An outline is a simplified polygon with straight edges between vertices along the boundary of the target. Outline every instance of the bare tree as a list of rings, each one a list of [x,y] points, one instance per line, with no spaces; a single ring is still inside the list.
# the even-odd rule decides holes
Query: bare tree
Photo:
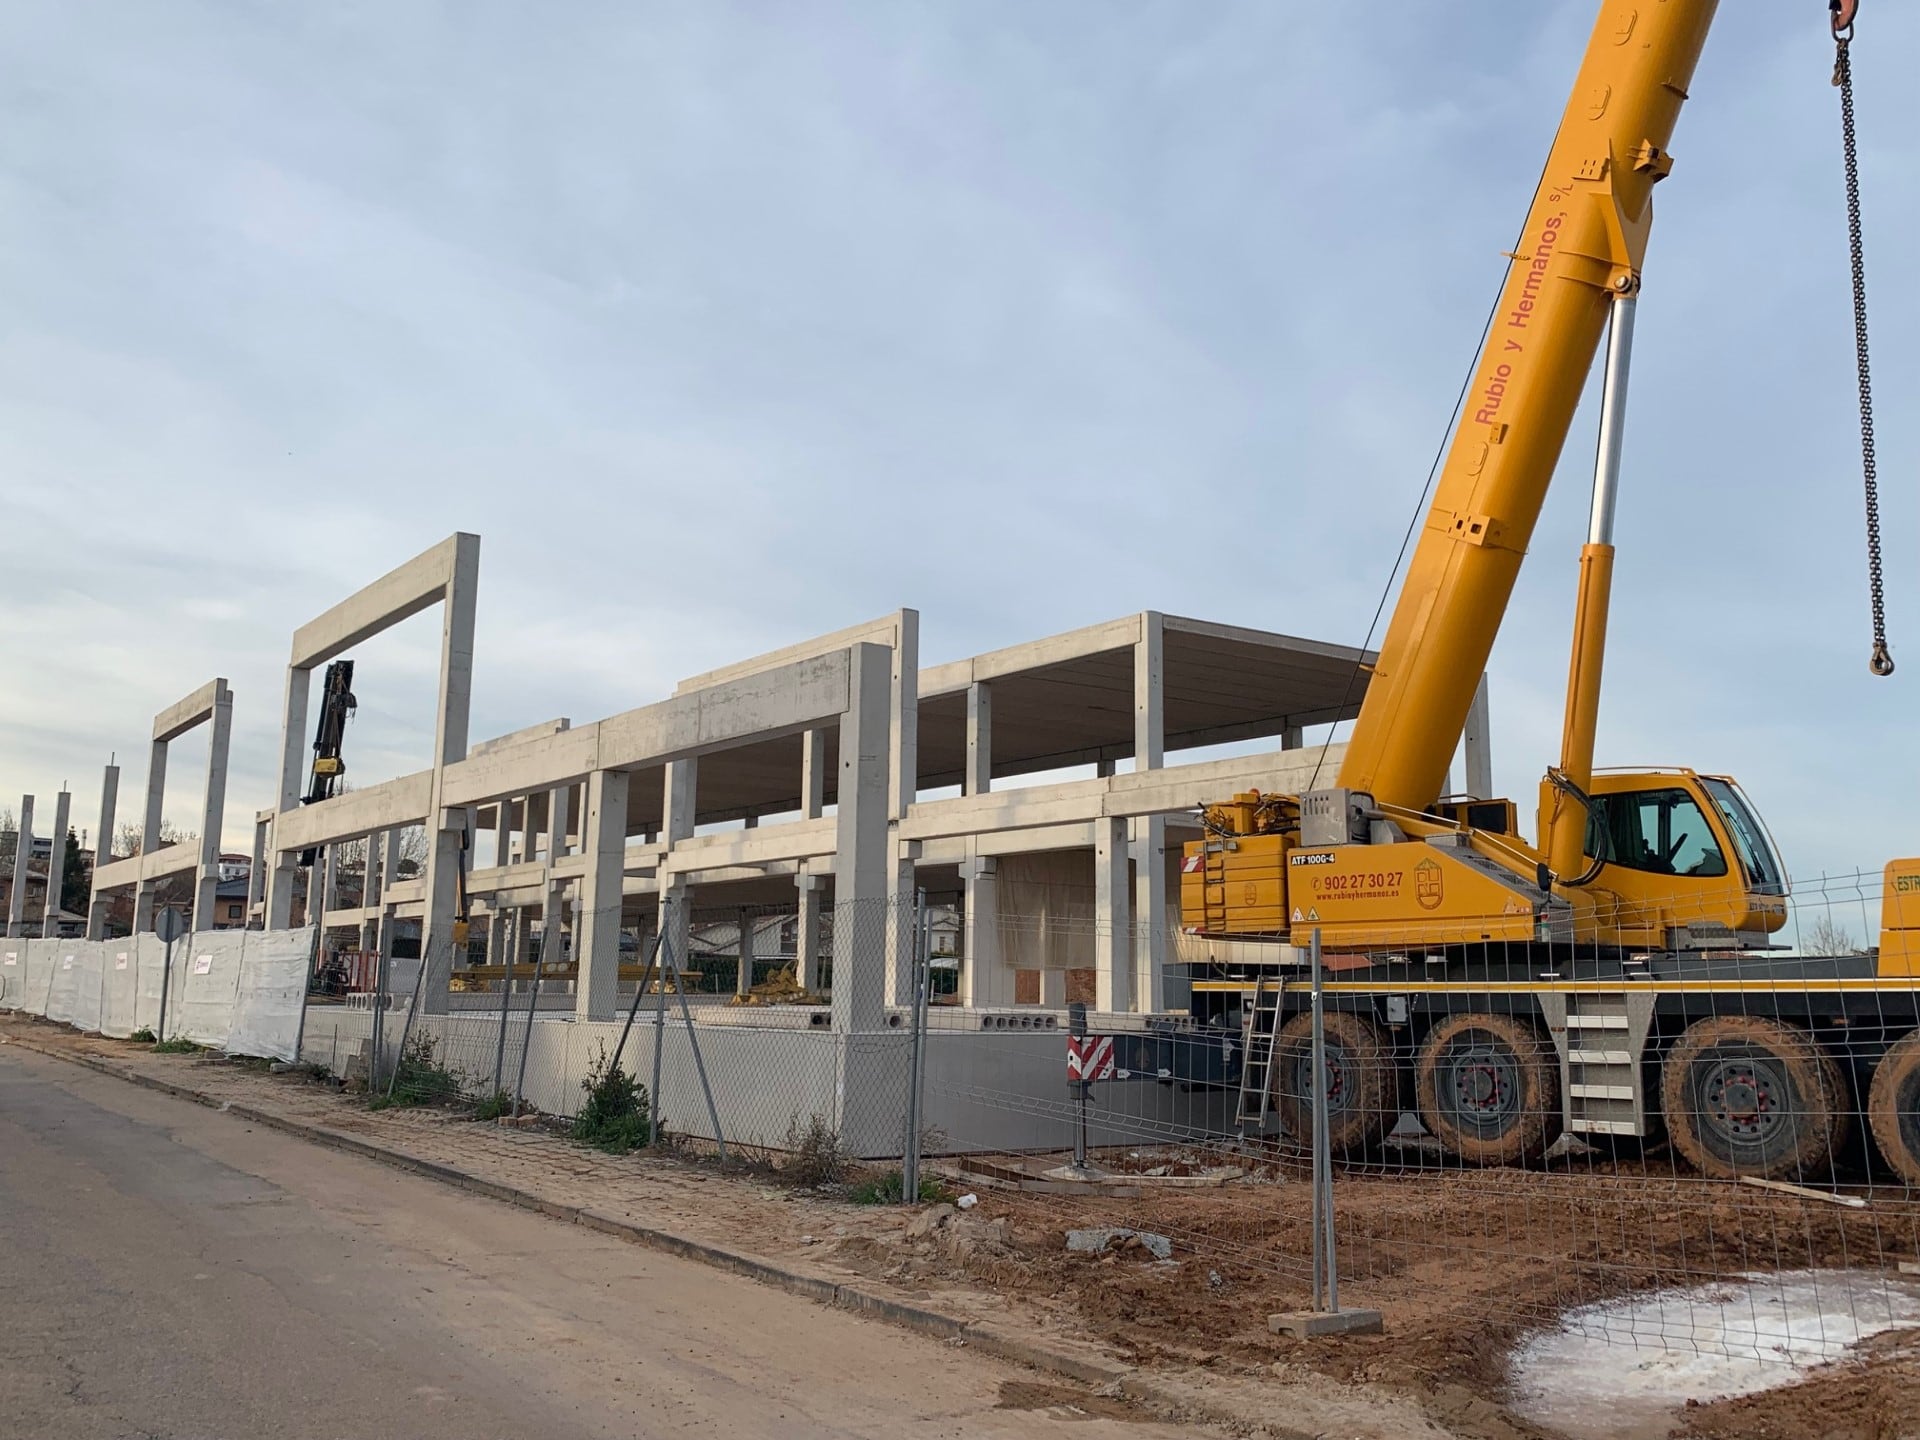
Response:
[[[395,865],[395,877],[414,877],[423,872],[428,852],[427,838],[424,826],[416,825],[403,828],[400,833],[399,858]]]
[[[1863,953],[1848,929],[1833,920],[1830,914],[1821,913],[1806,930],[1802,947],[1805,953],[1816,956],[1842,956]]]
[[[124,821],[116,826],[111,858],[126,858],[143,853],[143,825],[132,821]],[[158,840],[160,849],[182,843],[192,843],[200,839],[197,832],[178,830],[170,819],[162,819]]]
[[[10,806],[0,806],[0,865],[10,866],[17,851],[18,841],[18,823],[14,812]]]

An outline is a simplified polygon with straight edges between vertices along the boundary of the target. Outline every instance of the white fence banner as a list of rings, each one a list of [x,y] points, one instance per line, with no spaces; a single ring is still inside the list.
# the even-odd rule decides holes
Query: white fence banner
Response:
[[[293,1061],[296,1057],[315,933],[311,928],[297,931],[269,932],[246,932],[240,984],[236,996],[226,1049],[234,1053]]]

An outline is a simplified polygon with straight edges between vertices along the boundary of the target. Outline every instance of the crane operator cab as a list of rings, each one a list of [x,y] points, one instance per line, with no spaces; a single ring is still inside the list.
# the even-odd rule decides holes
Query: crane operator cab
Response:
[[[1582,910],[1589,904],[1595,936],[1620,945],[1665,949],[1758,948],[1786,924],[1787,879],[1768,832],[1734,780],[1683,769],[1596,772],[1589,795],[1585,851],[1589,868],[1584,875],[1558,877],[1557,887]],[[1543,785],[1543,807],[1551,801],[1551,785]]]

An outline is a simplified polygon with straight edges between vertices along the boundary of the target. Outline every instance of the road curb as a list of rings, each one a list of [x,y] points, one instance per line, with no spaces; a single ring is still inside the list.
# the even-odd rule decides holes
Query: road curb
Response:
[[[141,1073],[100,1057],[77,1054],[11,1036],[7,1043],[126,1082],[209,1108],[283,1133],[606,1234],[658,1252],[723,1270],[819,1303],[850,1311],[923,1335],[976,1349],[988,1355],[1088,1384],[1119,1384],[1127,1395],[1148,1404],[1190,1413],[1197,1407],[1140,1381],[1136,1370],[1060,1352],[973,1321],[791,1270],[766,1260],[585,1207],[565,1204],[355,1135],[218,1098],[198,1090]],[[1247,1425],[1246,1416],[1222,1409],[1206,1417],[1238,1428]]]

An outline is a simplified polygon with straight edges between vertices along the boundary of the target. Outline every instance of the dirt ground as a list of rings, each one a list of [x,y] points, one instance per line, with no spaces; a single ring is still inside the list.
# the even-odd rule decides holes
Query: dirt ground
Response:
[[[624,1212],[822,1274],[864,1278],[878,1291],[922,1299],[961,1315],[1016,1316],[1034,1333],[1088,1340],[1171,1383],[1245,1397],[1256,1412],[1285,1406],[1276,1377],[1326,1395],[1406,1401],[1444,1433],[1498,1440],[1545,1434],[1509,1410],[1509,1357],[1515,1344],[1577,1305],[1752,1272],[1832,1267],[1887,1271],[1920,1255],[1920,1204],[1900,1190],[1869,1192],[1861,1210],[1676,1175],[1661,1155],[1627,1166],[1570,1157],[1542,1170],[1352,1170],[1336,1176],[1341,1300],[1383,1312],[1385,1334],[1298,1342],[1268,1333],[1267,1315],[1309,1306],[1309,1190],[1285,1164],[1236,1163],[1245,1173],[1220,1185],[1152,1191],[1139,1197],[1039,1194],[999,1187],[946,1161],[936,1167],[956,1193],[973,1192],[980,1203],[963,1212],[850,1204],[840,1192],[785,1186],[766,1165],[722,1175],[707,1161],[589,1155],[553,1141],[559,1158],[541,1162],[589,1185],[620,1184]],[[1672,1433],[1692,1437],[1831,1437],[1848,1440],[1920,1435],[1920,1337],[1894,1331],[1795,1386],[1686,1408]],[[289,1077],[245,1074],[185,1057],[151,1057],[281,1092],[330,1126],[410,1136],[428,1155],[510,1150],[521,1167],[536,1161],[529,1139],[423,1112],[377,1114]],[[1134,1245],[1095,1255],[1068,1252],[1065,1231],[1102,1225],[1135,1228],[1172,1241],[1170,1261]],[[1222,1152],[1157,1150],[1104,1156],[1115,1169],[1189,1171],[1235,1161]],[[137,1047],[75,1036],[61,1043],[122,1056]],[[36,1024],[36,1039],[72,1033]]]

